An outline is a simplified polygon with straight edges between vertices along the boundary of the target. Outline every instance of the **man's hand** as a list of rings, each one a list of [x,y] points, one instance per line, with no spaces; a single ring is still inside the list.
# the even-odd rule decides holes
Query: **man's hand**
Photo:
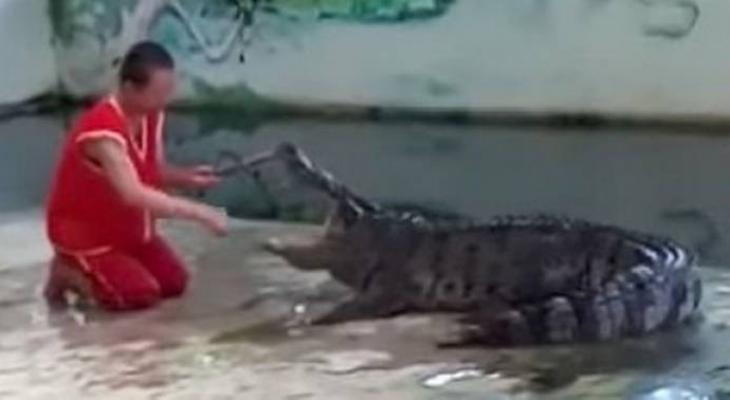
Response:
[[[197,190],[206,190],[220,182],[221,178],[216,175],[213,167],[205,165],[193,167],[179,167],[167,166],[163,168],[163,179],[165,186]]]
[[[212,166],[202,165],[191,168],[187,170],[187,180],[190,186],[194,189],[202,190],[207,189],[219,183],[221,178],[215,174],[215,170]]]
[[[195,218],[212,233],[217,236],[223,236],[227,234],[228,228],[227,224],[228,220],[227,214],[222,210],[204,205],[196,204],[196,209],[192,212],[195,214]]]

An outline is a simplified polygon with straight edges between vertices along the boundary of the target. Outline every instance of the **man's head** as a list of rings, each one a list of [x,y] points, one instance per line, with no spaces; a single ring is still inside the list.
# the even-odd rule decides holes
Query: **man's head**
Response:
[[[143,112],[158,110],[166,106],[174,91],[174,61],[171,55],[160,45],[149,41],[144,41],[133,46],[127,53],[121,63],[119,74],[120,91],[126,103],[130,106]]]

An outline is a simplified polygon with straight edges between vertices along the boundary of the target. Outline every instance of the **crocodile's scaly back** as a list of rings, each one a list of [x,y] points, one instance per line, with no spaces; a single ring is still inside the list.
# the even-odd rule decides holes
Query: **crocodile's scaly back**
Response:
[[[543,215],[498,217],[481,223],[430,220],[418,215],[388,210],[362,198],[316,166],[293,145],[282,145],[277,152],[293,175],[332,198],[335,205],[323,234],[312,243],[294,245],[275,241],[268,246],[270,250],[284,257],[294,266],[305,269],[327,269],[335,279],[352,288],[357,294],[354,300],[342,304],[318,322],[324,323],[363,318],[385,317],[408,311],[451,311],[465,313],[466,334],[472,339],[494,344],[511,344],[609,339],[645,333],[686,321],[697,311],[701,296],[701,284],[696,272],[696,257],[688,250],[669,239],[588,221]]]

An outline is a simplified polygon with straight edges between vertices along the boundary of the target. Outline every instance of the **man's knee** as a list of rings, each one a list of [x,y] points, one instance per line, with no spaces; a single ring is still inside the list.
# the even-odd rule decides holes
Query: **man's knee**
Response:
[[[172,298],[181,296],[187,288],[189,280],[188,272],[182,266],[178,266],[172,270],[166,276],[159,280],[161,295],[167,298]]]
[[[141,284],[141,285],[114,289],[108,293],[102,293],[97,296],[100,305],[107,310],[112,311],[127,311],[138,310],[152,307],[161,301],[161,291],[158,286],[150,284]]]
[[[173,248],[162,238],[156,236],[143,250],[139,255],[142,263],[152,275],[154,275],[159,284],[162,297],[167,298],[180,296],[184,293],[188,285],[189,275],[181,258]]]
[[[98,264],[92,273],[92,278],[95,282],[96,293],[99,304],[105,309],[119,311],[144,309],[155,305],[161,300],[162,290],[155,277],[150,274],[136,261],[123,255],[112,255]]]

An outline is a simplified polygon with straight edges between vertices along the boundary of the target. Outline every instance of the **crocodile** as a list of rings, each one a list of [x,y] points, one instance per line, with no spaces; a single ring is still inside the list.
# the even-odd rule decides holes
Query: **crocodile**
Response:
[[[460,342],[502,346],[602,341],[641,336],[659,330],[682,325],[697,316],[702,295],[702,284],[696,268],[698,259],[696,254],[671,239],[593,221],[545,214],[500,216],[481,221],[464,218],[441,218],[384,207],[360,196],[315,164],[295,145],[283,142],[272,153],[296,179],[325,194],[331,201],[332,210],[319,233],[308,239],[271,238],[264,245],[266,250],[284,259],[292,266],[304,271],[325,270],[337,281],[352,289],[354,295],[311,323],[332,324],[356,320],[386,318],[406,313],[441,312],[458,314]]]

